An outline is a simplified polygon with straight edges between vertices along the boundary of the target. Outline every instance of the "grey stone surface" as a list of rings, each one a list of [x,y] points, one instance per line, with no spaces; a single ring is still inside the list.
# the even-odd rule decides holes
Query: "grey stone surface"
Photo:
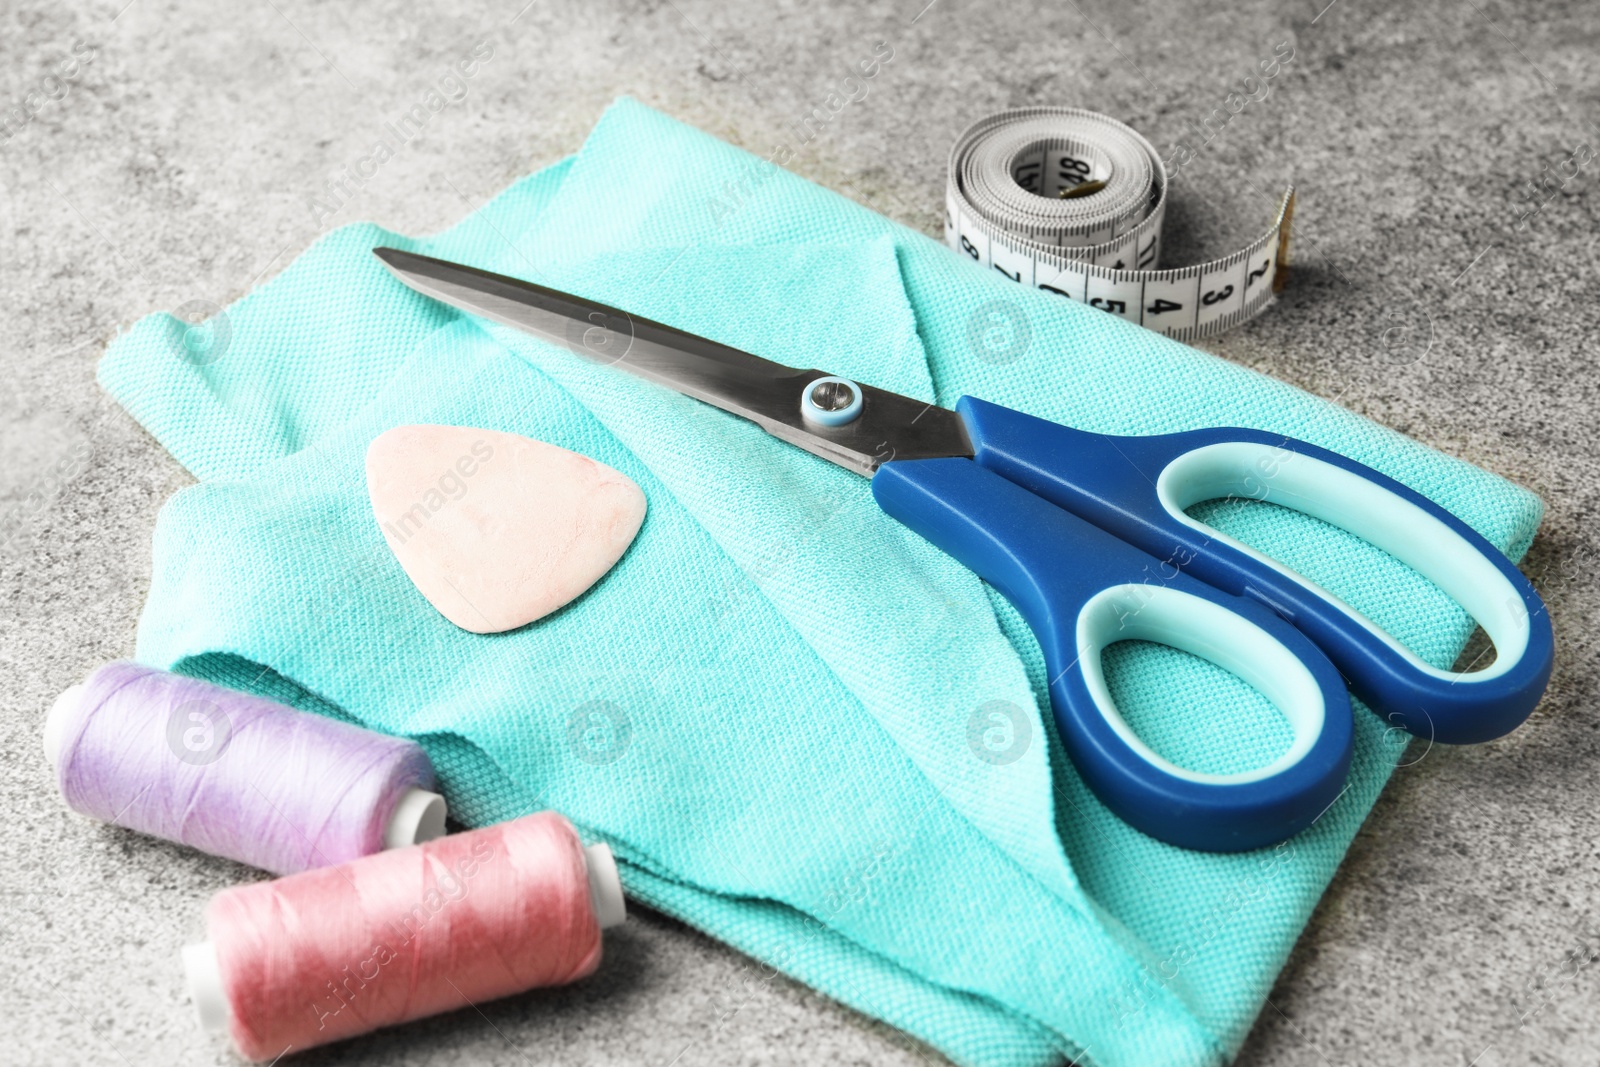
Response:
[[[1278,308],[1207,347],[1535,488],[1551,511],[1527,563],[1554,611],[1561,649],[1549,697],[1523,730],[1489,746],[1421,752],[1396,776],[1296,949],[1240,1060],[1251,1065],[1595,1063],[1600,1056],[1600,851],[1596,844],[1597,541],[1597,201],[1593,162],[1528,220],[1524,182],[1596,136],[1600,14],[1582,4],[1459,0],[1414,5],[1365,1],[1011,5],[966,0],[779,3],[521,1],[342,6],[298,0],[114,0],[64,4],[11,0],[0,6],[0,108],[40,103],[30,122],[0,132],[1,495],[9,543],[0,562],[0,805],[1,1063],[233,1063],[225,1047],[198,1034],[182,991],[176,948],[195,934],[206,898],[250,871],[69,815],[55,793],[37,742],[49,698],[98,663],[131,653],[157,508],[190,478],[94,385],[93,367],[106,341],[140,314],[203,300],[223,305],[284,266],[326,226],[364,218],[412,233],[445,227],[516,177],[574,150],[609,99],[624,91],[732,142],[767,149],[880,39],[894,43],[894,62],[791,166],[915,228],[937,230],[947,147],[964,124],[995,108],[1044,102],[1084,104],[1126,119],[1165,149],[1184,138],[1199,149],[1176,183],[1167,263],[1229,250],[1265,225],[1274,191],[1292,175],[1300,184],[1295,277]],[[302,1063],[911,1063],[936,1057],[898,1035],[785,980],[751,981],[743,958],[668,919],[644,914],[612,938],[603,973],[574,988],[519,997],[306,1056]],[[312,206],[329,175],[365,156],[382,123],[407,108],[479,39],[496,49],[461,103],[446,110],[327,219]],[[1283,40],[1294,43],[1295,61],[1207,145],[1197,126]],[[61,92],[57,76],[79,40],[92,48]]]

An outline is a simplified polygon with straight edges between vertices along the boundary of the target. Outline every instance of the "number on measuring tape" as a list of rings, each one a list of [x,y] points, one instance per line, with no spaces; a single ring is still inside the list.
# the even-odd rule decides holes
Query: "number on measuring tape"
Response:
[[[1199,307],[1199,277],[1160,278],[1154,277],[1144,282],[1144,293],[1142,323],[1149,328],[1165,332],[1173,332],[1192,328],[1197,324]]]
[[[1137,253],[1134,267],[1139,270],[1154,270],[1159,256],[1159,233],[1151,231],[1147,240],[1137,246]]]
[[[1086,291],[1088,276],[1083,264],[1069,262],[1056,268],[1043,261],[1036,263],[1035,278],[1035,287],[1044,291],[1064,296],[1079,302],[1086,302]]]
[[[1169,184],[1163,161],[1145,138],[1118,121],[1083,109],[1039,107],[1003,112],[980,121],[964,133],[951,152],[944,237],[948,246],[988,272],[1047,293],[1064,296],[1170,336],[1190,340],[1220,332],[1259,314],[1282,285],[1294,199],[1292,186],[1280,200],[1270,229],[1248,247],[1224,259],[1185,268],[1160,270],[1160,238]],[[1091,181],[1093,191],[1077,196],[1066,195]]]
[[[973,261],[983,266],[988,267],[989,239],[984,230],[977,226],[974,217],[959,209],[955,214],[952,248]]]
[[[1110,313],[1135,323],[1141,322],[1143,287],[1137,280],[1090,275],[1087,285],[1087,302],[1090,306]]]
[[[1034,286],[1034,276],[1035,260],[1027,254],[1013,251],[995,242],[991,247],[991,267],[1012,280],[1028,286]]]
[[[1036,161],[1031,161],[1019,165],[1013,172],[1013,177],[1022,188],[1031,192],[1042,193],[1043,164]]]
[[[1275,278],[1275,261],[1269,254],[1247,262],[1246,284],[1247,298],[1252,297],[1262,290],[1270,290]],[[1261,289],[1251,290],[1259,284]]]
[[[1092,167],[1089,161],[1075,158],[1069,155],[1063,154],[1057,158],[1056,178],[1059,185],[1067,187],[1075,187],[1090,180]]]
[[[1244,259],[1201,274],[1199,279],[1200,309],[1197,325],[1202,329],[1241,311],[1244,305],[1246,264]]]

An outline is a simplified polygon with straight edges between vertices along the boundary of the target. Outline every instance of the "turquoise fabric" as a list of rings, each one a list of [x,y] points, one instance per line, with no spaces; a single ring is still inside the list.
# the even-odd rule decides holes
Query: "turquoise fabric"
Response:
[[[755,957],[736,987],[714,992],[707,1022],[716,1027],[782,971],[973,1064],[1204,1065],[1236,1052],[1287,954],[1404,746],[1362,707],[1350,790],[1309,830],[1277,849],[1229,857],[1179,851],[1132,832],[1090,796],[1062,754],[1048,715],[1041,655],[1016,613],[971,575],[876,511],[865,480],[766,437],[751,424],[418,297],[390,278],[368,249],[388,243],[569,289],[799,367],[819,367],[950,406],[963,392],[1091,430],[1132,434],[1240,424],[1303,437],[1372,465],[1438,500],[1516,558],[1530,542],[1542,509],[1533,495],[1294,389],[1056,296],[1026,290],[847,200],[625,98],[608,110],[579,154],[516,184],[443,234],[412,239],[360,224],[335,231],[196,335],[168,315],[149,316],[111,346],[100,368],[102,384],[200,480],[162,510],[138,657],[422,740],[435,759],[455,814],[477,824],[553,807],[618,850],[628,892]],[[521,432],[595,457],[636,479],[650,502],[642,532],[619,566],[568,608],[516,632],[482,637],[455,629],[419,596],[386,548],[365,500],[363,452],[384,428],[423,421]],[[1243,683],[1181,652],[1119,644],[1106,657],[1116,699],[1138,731],[1171,760],[1206,771],[1259,765],[1288,743],[1282,717]],[[1266,504],[1207,504],[1203,517],[1324,582],[1435,664],[1450,665],[1471,624],[1438,590],[1392,559],[1333,528]],[[1027,351],[998,361],[983,332],[1025,320]]]

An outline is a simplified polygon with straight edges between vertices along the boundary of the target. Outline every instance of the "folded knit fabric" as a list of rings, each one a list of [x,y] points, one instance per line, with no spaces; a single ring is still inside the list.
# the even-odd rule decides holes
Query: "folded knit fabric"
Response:
[[[336,230],[200,332],[156,314],[113,343],[100,368],[101,383],[201,481],[169,501],[157,526],[153,583],[139,632],[139,658],[420,740],[430,751],[455,814],[475,825],[553,807],[617,850],[629,893],[755,956],[747,981],[717,997],[719,1019],[738,1011],[755,985],[781,970],[970,1064],[1188,1065],[1218,1062],[1236,1052],[1299,932],[1403,748],[1379,718],[1359,705],[1351,789],[1309,830],[1275,850],[1226,856],[1181,851],[1132,832],[1088,793],[1058,748],[1038,648],[1015,612],[969,573],[877,511],[867,481],[766,436],[753,425],[530,338],[427,301],[390,278],[369,249],[390,244],[567,289],[797,367],[817,367],[949,406],[964,392],[1085,429],[1130,435],[1239,424],[1302,437],[1374,466],[1442,503],[1515,558],[1530,542],[1542,509],[1533,495],[1304,393],[1057,296],[1022,289],[866,209],[625,98],[608,110],[579,154],[521,181],[441,235],[411,239],[362,224]],[[482,637],[454,628],[420,597],[386,547],[364,494],[363,453],[377,433],[401,423],[447,423],[520,433],[592,456],[635,479],[650,503],[640,536],[614,571],[565,609],[518,631]],[[1114,695],[1135,730],[1168,759],[1199,770],[1233,771],[1270,761],[1289,739],[1272,705],[1232,676],[1170,648],[1123,643],[1105,655]],[[1472,624],[1440,591],[1393,559],[1333,528],[1268,504],[1206,504],[1202,517],[1337,591],[1436,666],[1454,662]],[[998,320],[1027,325],[998,349],[981,335]]]

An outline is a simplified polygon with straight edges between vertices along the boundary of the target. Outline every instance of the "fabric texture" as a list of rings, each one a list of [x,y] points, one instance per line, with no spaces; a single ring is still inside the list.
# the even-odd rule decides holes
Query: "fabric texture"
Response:
[[[747,422],[413,294],[369,253],[383,243],[464,262],[582,294],[797,367],[817,367],[948,406],[965,393],[1089,430],[1133,434],[1241,424],[1304,438],[1369,464],[1439,501],[1516,559],[1529,545],[1542,510],[1534,495],[1302,392],[1054,295],[1025,290],[858,205],[625,98],[609,108],[578,155],[522,180],[443,234],[412,239],[359,223],[335,231],[208,326],[209,349],[169,315],[149,316],[110,346],[101,383],[201,481],[171,499],[158,521],[152,587],[139,635],[139,658],[422,741],[456,815],[474,826],[550,807],[616,849],[628,893],[755,956],[746,984],[716,993],[719,1012],[736,1012],[755,985],[781,971],[927,1041],[961,1064],[1208,1065],[1236,1052],[1306,919],[1401,753],[1404,737],[1359,705],[1351,787],[1312,828],[1276,849],[1222,857],[1166,847],[1121,824],[1083,786],[1055,737],[1039,650],[1017,612],[968,572],[877,511],[866,480],[775,440]],[[456,629],[422,600],[386,547],[366,501],[362,456],[376,434],[402,423],[444,423],[516,432],[591,456],[637,481],[650,504],[639,538],[613,571],[568,607],[519,631],[482,637]],[[1167,758],[1202,771],[1241,769],[1272,759],[1290,736],[1281,715],[1241,681],[1182,652],[1130,642],[1106,653],[1111,690],[1133,727]],[[1451,665],[1472,624],[1439,590],[1392,558],[1332,527],[1270,504],[1209,503],[1195,514],[1334,589],[1434,665]],[[648,158],[649,181],[620,181]]]

